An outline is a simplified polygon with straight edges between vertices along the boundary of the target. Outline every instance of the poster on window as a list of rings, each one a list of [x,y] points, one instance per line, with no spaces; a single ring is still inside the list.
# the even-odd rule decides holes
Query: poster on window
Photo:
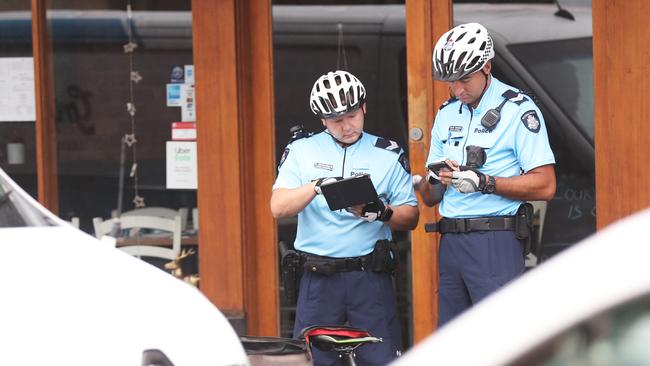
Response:
[[[197,157],[196,142],[192,141],[166,141],[166,185],[167,189],[197,189]]]
[[[0,122],[31,121],[35,121],[35,101],[34,78],[34,71],[33,58],[29,57],[7,57],[0,59]]]

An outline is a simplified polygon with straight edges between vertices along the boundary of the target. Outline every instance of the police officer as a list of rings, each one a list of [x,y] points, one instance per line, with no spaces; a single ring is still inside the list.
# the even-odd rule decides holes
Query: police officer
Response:
[[[492,39],[485,28],[476,22],[457,26],[440,37],[433,51],[433,78],[447,83],[453,96],[439,108],[431,133],[431,143],[427,164],[444,163],[443,169],[428,172],[427,180],[414,176],[414,183],[425,204],[432,206],[440,202],[439,210],[442,217],[434,229],[442,234],[439,251],[439,325],[443,324],[520,274],[524,271],[524,255],[522,246],[515,232],[517,214],[523,201],[551,200],[555,193],[554,156],[550,148],[545,125],[541,112],[529,96],[493,77],[491,71],[494,52]]]
[[[297,234],[294,246],[306,261],[316,263],[313,267],[307,264],[300,283],[294,331],[296,338],[305,327],[316,325],[348,325],[368,330],[375,336],[383,338],[383,343],[363,346],[356,354],[361,365],[379,365],[389,363],[400,352],[400,335],[395,295],[389,270],[375,271],[368,268],[378,241],[391,239],[391,230],[413,230],[417,225],[419,213],[405,152],[393,141],[372,135],[363,131],[364,121],[367,108],[365,101],[366,92],[362,83],[351,73],[339,70],[325,74],[314,83],[310,98],[310,109],[321,119],[325,131],[293,141],[285,148],[271,198],[271,209],[275,218],[298,216]],[[369,173],[380,199],[370,205],[361,205],[342,210],[331,211],[321,193],[321,186],[339,179]],[[338,364],[337,354],[313,350],[315,365]],[[328,271],[321,271],[318,263],[327,263],[322,267]]]

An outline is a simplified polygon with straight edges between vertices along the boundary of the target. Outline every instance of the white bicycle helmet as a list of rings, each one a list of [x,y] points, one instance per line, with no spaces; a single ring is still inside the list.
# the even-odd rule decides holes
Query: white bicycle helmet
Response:
[[[348,72],[339,70],[333,72],[329,72],[318,79],[314,84],[311,91],[310,101],[310,105],[312,112],[322,118],[334,118],[356,110],[362,105],[365,100],[366,94],[364,86],[355,76]]]
[[[483,68],[487,61],[494,57],[493,42],[485,27],[478,23],[468,23],[459,25],[450,30],[441,36],[435,46],[433,54],[433,75],[434,79],[442,81],[455,81]]]

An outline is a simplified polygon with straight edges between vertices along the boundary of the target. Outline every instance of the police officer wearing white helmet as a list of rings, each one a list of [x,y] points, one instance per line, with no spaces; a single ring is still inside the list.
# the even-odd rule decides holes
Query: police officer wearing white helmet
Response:
[[[494,54],[492,39],[485,28],[476,22],[457,26],[444,34],[437,42],[433,54],[433,78],[447,83],[452,97],[439,108],[431,133],[431,144],[427,161],[428,173],[427,179],[414,178],[414,183],[425,204],[431,206],[440,203],[439,209],[442,219],[437,223],[428,226],[427,230],[442,233],[439,251],[439,326],[443,324],[522,273],[532,227],[531,206],[524,201],[551,200],[555,193],[554,156],[550,148],[545,124],[542,114],[529,95],[496,79],[491,73]]]
[[[298,216],[297,234],[294,246],[300,255],[300,263],[304,270],[299,287],[294,336],[299,336],[302,329],[315,325],[348,325],[368,330],[374,336],[383,338],[383,342],[362,347],[356,351],[360,365],[382,365],[388,363],[399,354],[401,341],[395,297],[391,276],[395,259],[390,243],[392,236],[391,230],[413,230],[417,225],[419,214],[406,154],[394,141],[375,136],[363,131],[364,121],[367,108],[365,101],[366,92],[362,83],[351,73],[339,70],[322,75],[313,86],[310,99],[311,110],[319,117],[325,129],[321,132],[290,142],[283,155],[271,199],[271,210],[275,218]],[[338,180],[361,174],[368,174],[379,196],[376,202],[340,210],[330,211],[320,187]],[[336,353],[314,350],[314,365],[330,365],[339,363]]]

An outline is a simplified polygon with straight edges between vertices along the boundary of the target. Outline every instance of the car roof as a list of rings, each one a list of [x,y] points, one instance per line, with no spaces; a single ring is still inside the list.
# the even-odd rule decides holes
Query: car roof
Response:
[[[516,4],[468,3],[453,5],[454,24],[473,22],[479,22],[508,43],[520,43],[546,41],[561,39],[590,37],[592,33],[592,14],[591,7],[580,6],[564,7],[574,15],[575,21],[555,16],[557,8],[554,4]],[[338,31],[336,26],[339,22],[344,23],[344,34],[380,32],[385,33],[405,33],[405,7],[401,5],[341,5],[337,6],[321,5],[274,5],[273,10],[274,33],[289,33],[298,31],[306,33],[334,33]]]
[[[416,346],[394,364],[399,365],[427,364],[502,365],[514,361],[525,352],[578,323],[622,303],[650,294],[650,269],[647,265],[647,259],[650,255],[650,248],[647,244],[645,229],[650,223],[650,209],[621,221],[559,254],[490,296],[467,311]]]
[[[562,39],[592,37],[592,14],[591,7],[577,6],[565,8],[575,16],[575,21],[555,16],[557,8],[554,4],[480,4],[459,4],[454,6],[455,24],[474,22],[482,23],[494,37],[496,35],[502,38],[508,43],[527,43]]]

